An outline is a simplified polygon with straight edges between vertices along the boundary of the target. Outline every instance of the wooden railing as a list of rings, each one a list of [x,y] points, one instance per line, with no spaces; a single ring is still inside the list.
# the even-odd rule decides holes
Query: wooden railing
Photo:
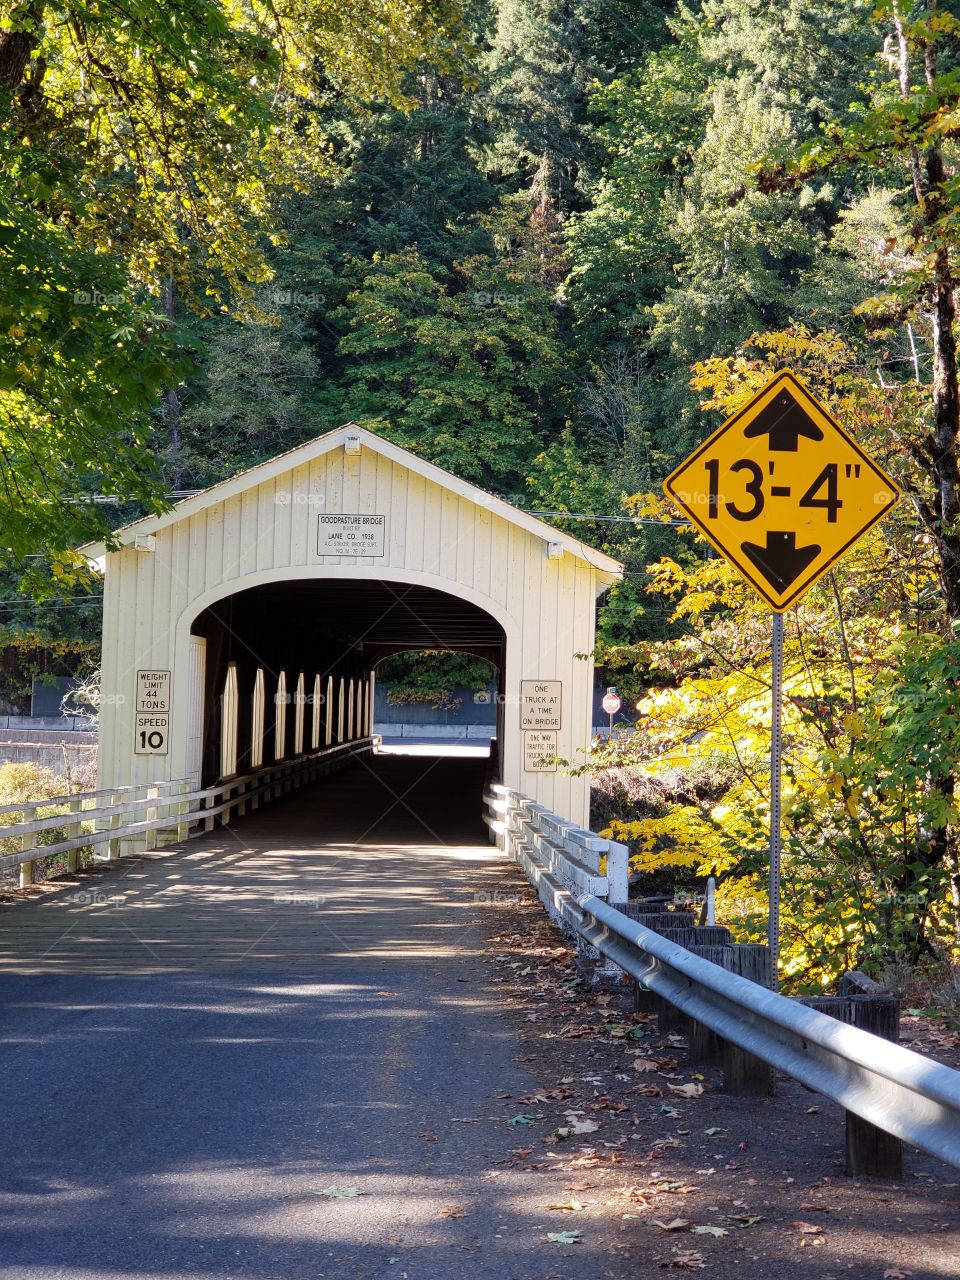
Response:
[[[0,855],[0,869],[19,867],[21,888],[33,883],[35,862],[66,855],[66,870],[76,871],[81,850],[105,848],[100,860],[116,860],[125,852],[136,852],[182,841],[213,828],[218,820],[224,823],[338,769],[372,750],[372,739],[367,737],[285,760],[244,775],[222,780],[208,788],[193,788],[189,780],[173,780],[60,796],[44,800],[0,805],[0,816],[18,814],[19,820],[0,827],[0,841],[19,841],[20,849]]]

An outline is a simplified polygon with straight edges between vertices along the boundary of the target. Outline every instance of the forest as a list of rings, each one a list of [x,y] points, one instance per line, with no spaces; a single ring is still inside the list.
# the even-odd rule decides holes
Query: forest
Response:
[[[765,930],[770,690],[770,611],[664,500],[661,481],[688,452],[780,369],[791,368],[904,489],[898,510],[786,615],[784,981],[813,990],[854,966],[901,984],[914,1001],[959,1006],[960,486],[955,290],[960,223],[960,16],[953,0],[581,0],[339,0],[183,0],[4,0],[0,22],[0,523],[0,710],[21,709],[35,674],[86,674],[97,665],[99,590],[73,549],[82,542],[348,421],[361,423],[623,560],[627,575],[601,603],[597,667],[640,714],[635,728],[567,763],[595,772],[597,822],[632,845],[634,870],[662,880],[719,876],[720,913],[750,939]],[[461,661],[449,679],[481,678]]]

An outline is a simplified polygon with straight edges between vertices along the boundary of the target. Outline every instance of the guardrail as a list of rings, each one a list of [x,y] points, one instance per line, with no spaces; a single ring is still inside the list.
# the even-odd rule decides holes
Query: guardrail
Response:
[[[368,737],[275,763],[253,772],[223,780],[210,787],[196,788],[182,779],[60,796],[52,799],[0,806],[0,814],[32,815],[0,828],[0,840],[19,839],[21,849],[0,856],[0,868],[20,867],[20,886],[25,887],[33,882],[36,861],[67,854],[67,871],[76,870],[81,849],[106,846],[105,861],[120,858],[122,841],[129,852],[156,848],[158,844],[179,842],[213,828],[217,819],[225,822],[341,767],[372,750],[372,739]],[[41,840],[48,831],[63,834],[46,845]],[[66,809],[50,815],[50,808]]]
[[[629,852],[627,846],[599,836],[559,817],[525,795],[503,784],[493,782],[484,798],[488,812],[485,819],[501,850],[520,862],[535,887],[544,886],[548,894],[539,896],[554,919],[560,920],[552,901],[554,881],[570,892],[584,893],[623,902],[627,898]]]
[[[880,1129],[960,1169],[960,1073],[901,1046],[805,1006],[712,963],[632,919],[583,880],[581,856],[566,843],[551,842],[546,857],[537,845],[537,834],[561,822],[507,789],[494,785],[487,801],[492,816],[487,820],[501,848],[522,866],[551,915],[644,987],[729,1044],[783,1072]]]

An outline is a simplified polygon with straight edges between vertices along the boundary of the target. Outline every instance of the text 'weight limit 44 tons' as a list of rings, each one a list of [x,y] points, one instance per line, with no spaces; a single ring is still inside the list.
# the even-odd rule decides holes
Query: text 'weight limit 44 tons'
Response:
[[[775,611],[781,612],[794,603],[873,526],[895,506],[901,495],[896,485],[791,372],[781,372],[686,459],[664,482],[665,492]]]

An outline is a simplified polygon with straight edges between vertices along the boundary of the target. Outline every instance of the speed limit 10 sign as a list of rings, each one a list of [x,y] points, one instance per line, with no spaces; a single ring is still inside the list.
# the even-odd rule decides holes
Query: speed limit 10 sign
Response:
[[[134,753],[146,755],[166,755],[169,749],[170,671],[137,670],[137,687]]]

